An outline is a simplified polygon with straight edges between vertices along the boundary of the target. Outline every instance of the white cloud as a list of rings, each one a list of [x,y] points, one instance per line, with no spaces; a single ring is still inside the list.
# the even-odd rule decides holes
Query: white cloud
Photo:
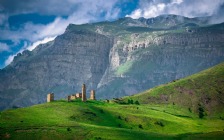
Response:
[[[4,64],[5,64],[5,66],[9,65],[13,60],[14,58],[17,54],[13,55],[10,55],[6,60]]]
[[[127,15],[127,17],[131,17],[135,19],[140,18],[138,17],[143,17],[142,14],[143,11],[140,9],[136,9],[135,11],[130,14],[132,15]]]
[[[153,1],[141,0],[140,1],[139,7],[135,10],[129,15],[126,15],[127,17],[131,17],[136,19],[142,17],[149,18],[158,16],[164,14],[171,14],[180,15],[188,17],[192,17],[209,16],[214,15],[216,12],[224,2],[223,0],[216,0],[212,1],[208,0],[170,0],[169,2],[152,0]]]
[[[164,3],[157,3],[159,4],[150,6],[150,8],[142,12],[144,17],[148,17],[146,18],[150,17],[154,17],[159,15],[156,13],[159,13],[163,12],[163,11],[166,6]]]
[[[80,24],[97,21],[104,19],[104,20],[108,20],[115,19],[119,16],[120,12],[121,12],[119,8],[114,5],[121,1],[117,0],[109,0],[106,2],[103,0],[91,1],[93,0],[67,0],[63,3],[52,0],[47,1],[41,1],[45,2],[45,6],[41,5],[41,2],[35,0],[25,5],[21,5],[24,1],[22,0],[22,3],[17,3],[17,7],[13,7],[16,9],[12,9],[12,7],[6,5],[7,8],[11,9],[11,13],[26,13],[30,11],[39,11],[41,14],[41,9],[45,8],[45,14],[52,13],[50,14],[58,13],[67,15],[67,17],[63,18],[59,16],[52,22],[46,25],[42,24],[35,24],[31,22],[27,22],[20,28],[16,30],[11,30],[8,28],[0,29],[1,34],[0,39],[7,40],[11,40],[15,43],[21,40],[26,40],[32,43],[32,45],[24,45],[20,51],[15,53],[14,55],[10,55],[5,62],[6,65],[10,64],[13,60],[14,56],[23,51],[27,49],[32,51],[38,44],[45,43],[54,39],[58,35],[62,34],[70,23],[76,24]],[[29,5],[33,5],[37,4],[34,9],[29,9]],[[62,7],[64,8],[53,8],[55,7]],[[75,9],[71,7],[77,7]],[[67,9],[65,8],[63,7],[67,7]],[[61,6],[66,5],[68,6]]]
[[[0,43],[0,52],[9,51],[10,51],[10,50],[9,46],[5,43]]]
[[[180,4],[184,1],[182,0],[175,0],[171,1],[171,4]]]
[[[116,19],[120,13],[120,9],[116,5],[120,0],[109,0],[106,2],[103,0],[98,0],[94,1],[90,0],[66,0],[62,3],[63,2],[58,2],[54,0],[44,1],[42,0],[38,1],[36,0],[25,2],[25,0],[21,0],[21,2],[16,3],[14,7],[11,7],[9,1],[5,0],[5,9],[7,9],[13,13],[13,11],[17,13],[24,13],[24,11],[34,10],[36,7],[36,11],[40,12],[44,9],[46,13],[44,14],[51,13],[51,14],[58,13],[66,13],[67,17],[65,18],[58,16],[53,22],[46,25],[40,24],[34,24],[30,22],[25,23],[20,29],[15,30],[11,30],[8,28],[0,29],[1,34],[0,39],[7,40],[12,40],[17,43],[20,40],[27,40],[31,42],[35,42],[50,36],[54,36],[62,34],[70,23],[79,24],[98,21],[103,19],[106,20]],[[33,5],[36,4],[34,9],[29,9],[29,5]],[[67,5],[62,8],[61,9],[62,5]],[[66,9],[70,11],[62,11]],[[27,3],[23,6],[22,3]],[[44,2],[46,2],[44,6],[43,5]],[[75,9],[71,7],[77,7]]]
[[[40,40],[36,42],[34,42],[30,47],[29,45],[26,49],[30,51],[31,51],[37,47],[38,45],[46,43],[55,39],[56,37],[57,36],[53,37],[47,37],[42,40]]]
[[[35,42],[31,45],[28,45],[25,41],[25,43],[21,49],[15,54],[11,55],[6,59],[4,65],[5,63],[5,66],[9,65],[13,60],[15,56],[19,53],[21,53],[25,50],[27,50],[31,51],[37,47],[38,45],[46,43],[55,39],[57,37],[55,36],[53,37],[47,37],[42,40],[37,41]]]
[[[25,49],[27,45],[27,42],[25,42],[22,48],[23,49],[21,49],[15,54],[9,56],[6,60],[4,64],[5,64],[5,66],[9,65],[13,60],[15,56],[19,53],[22,53]]]

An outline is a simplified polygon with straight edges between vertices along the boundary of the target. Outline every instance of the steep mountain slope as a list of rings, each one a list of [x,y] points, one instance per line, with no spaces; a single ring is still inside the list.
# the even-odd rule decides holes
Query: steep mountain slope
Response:
[[[45,102],[46,97],[46,93],[51,92],[57,93],[56,99],[60,98],[65,97],[65,95],[76,91],[77,93],[80,87],[83,83],[87,83],[89,88],[95,88],[101,79],[108,64],[108,58],[110,47],[112,47],[112,40],[106,36],[87,31],[80,31],[72,32],[66,31],[66,33],[62,35],[57,37],[54,41],[44,45],[40,46],[33,51],[26,51],[16,56],[12,64],[11,64],[0,72],[0,77],[1,81],[0,88],[1,109],[10,106],[26,106],[31,104],[35,104],[41,102]]]
[[[120,97],[123,95],[128,95],[136,93],[148,87],[154,87],[154,86],[187,76],[207,68],[223,61],[223,50],[224,52],[223,43],[223,23],[219,26],[214,26],[198,28],[183,28],[172,30],[150,31],[146,32],[142,31],[138,28],[132,27],[133,32],[129,34],[121,35],[117,42],[111,51],[112,56],[110,60],[110,64],[101,82],[98,86],[98,90],[104,98]]]
[[[213,117],[224,112],[224,62],[218,65],[206,70],[188,77],[165,84],[151,89],[136,95],[126,98],[127,101],[130,98],[134,100],[138,100],[142,104],[171,104],[180,106],[187,109],[192,112],[199,113],[200,118],[206,116]]]
[[[112,22],[103,22],[90,24],[76,25],[70,24],[67,28],[64,34],[60,35],[53,41],[39,46],[31,52],[27,51],[17,55],[12,64],[1,70],[0,71],[0,109],[9,108],[14,106],[21,107],[44,102],[47,92],[54,92],[57,99],[62,98],[71,93],[80,92],[81,83],[86,83],[88,91],[91,89],[97,89],[97,98],[105,98],[120,97],[126,95],[130,95],[167,82],[190,75],[224,61],[224,24],[213,25],[209,25],[207,18],[189,18],[173,15],[164,15],[155,18],[147,19],[142,18],[138,19],[125,18]]]

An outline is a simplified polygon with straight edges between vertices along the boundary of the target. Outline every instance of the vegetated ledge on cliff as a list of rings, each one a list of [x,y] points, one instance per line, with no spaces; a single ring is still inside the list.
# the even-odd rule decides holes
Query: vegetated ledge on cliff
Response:
[[[60,35],[53,41],[46,44],[42,44],[32,51],[26,51],[16,56],[12,64],[0,71],[0,80],[1,78],[0,89],[1,109],[16,106],[18,107],[45,102],[47,92],[54,92],[57,98],[62,98],[69,94],[79,92],[81,86],[84,82],[87,86],[87,92],[91,89],[96,89],[96,94],[97,98],[110,98],[130,95],[167,82],[190,75],[224,61],[224,39],[223,24],[213,25],[208,25],[204,19],[196,18],[192,19],[173,15],[161,16],[151,19],[136,19],[126,18],[111,22],[103,22],[90,24],[76,25],[70,24],[67,28],[64,34]]]

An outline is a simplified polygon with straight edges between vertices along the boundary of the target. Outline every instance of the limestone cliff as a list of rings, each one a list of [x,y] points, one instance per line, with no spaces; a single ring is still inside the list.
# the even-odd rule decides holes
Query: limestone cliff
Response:
[[[172,15],[167,15],[149,19],[140,18],[135,20],[130,18],[126,18],[111,22],[103,22],[91,24],[77,25],[70,24],[67,28],[64,34],[60,35],[53,41],[39,46],[33,51],[25,51],[15,57],[13,63],[0,71],[0,109],[9,108],[15,106],[20,107],[45,102],[47,93],[54,92],[56,99],[64,98],[67,95],[81,91],[81,86],[84,82],[87,87],[87,97],[91,89],[96,89],[96,98],[111,98],[134,94],[157,85],[190,75],[224,61],[224,24],[212,25],[208,24],[206,18],[193,18],[193,19]]]
[[[66,31],[63,35],[59,36],[52,42],[39,46],[33,51],[24,51],[23,53],[16,56],[12,64],[11,64],[0,72],[0,77],[1,81],[0,88],[0,95],[1,101],[0,105],[2,109],[8,106],[24,106],[45,102],[47,92],[54,92],[56,99],[64,98],[65,95],[81,91],[81,85],[84,83],[88,84],[87,89],[95,89],[95,88],[101,79],[109,63],[108,57],[110,48],[112,47],[113,40],[103,35],[97,34],[93,32],[79,30],[81,31]]]

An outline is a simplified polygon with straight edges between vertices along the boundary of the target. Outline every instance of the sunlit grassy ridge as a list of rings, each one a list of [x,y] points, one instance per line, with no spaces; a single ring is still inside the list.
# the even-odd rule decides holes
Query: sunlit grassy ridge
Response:
[[[171,105],[122,105],[111,103],[107,103],[99,101],[89,101],[85,103],[78,101],[73,102],[59,101],[55,101],[55,102],[32,106],[32,107],[9,110],[1,112],[0,125],[1,131],[1,137],[6,139],[8,137],[15,139],[70,139],[145,139],[151,138],[162,139],[167,139],[184,138],[188,136],[192,138],[199,133],[204,133],[215,132],[216,133],[215,138],[219,137],[223,138],[223,132],[224,122],[221,118],[211,119],[199,119],[197,115],[177,106]]]
[[[223,117],[224,109],[224,63],[221,64],[188,77],[179,80],[175,80],[172,82],[153,88],[143,92],[144,93],[137,94],[131,97],[132,100],[137,100],[141,103],[146,104],[154,103],[165,104],[175,104],[184,108],[191,110],[196,113],[197,113],[200,106],[204,109],[205,116],[212,117],[219,117],[217,116]],[[128,96],[126,100],[130,98]]]
[[[116,140],[121,139],[192,139],[224,139],[224,124],[223,95],[224,63],[223,63],[212,68],[186,78],[182,79],[163,85],[157,87],[136,95],[112,100],[108,102],[104,101],[88,101],[84,103],[79,100],[69,102],[61,100],[29,107],[3,111],[0,115],[0,137],[3,139],[49,139],[99,139],[112,139]]]

